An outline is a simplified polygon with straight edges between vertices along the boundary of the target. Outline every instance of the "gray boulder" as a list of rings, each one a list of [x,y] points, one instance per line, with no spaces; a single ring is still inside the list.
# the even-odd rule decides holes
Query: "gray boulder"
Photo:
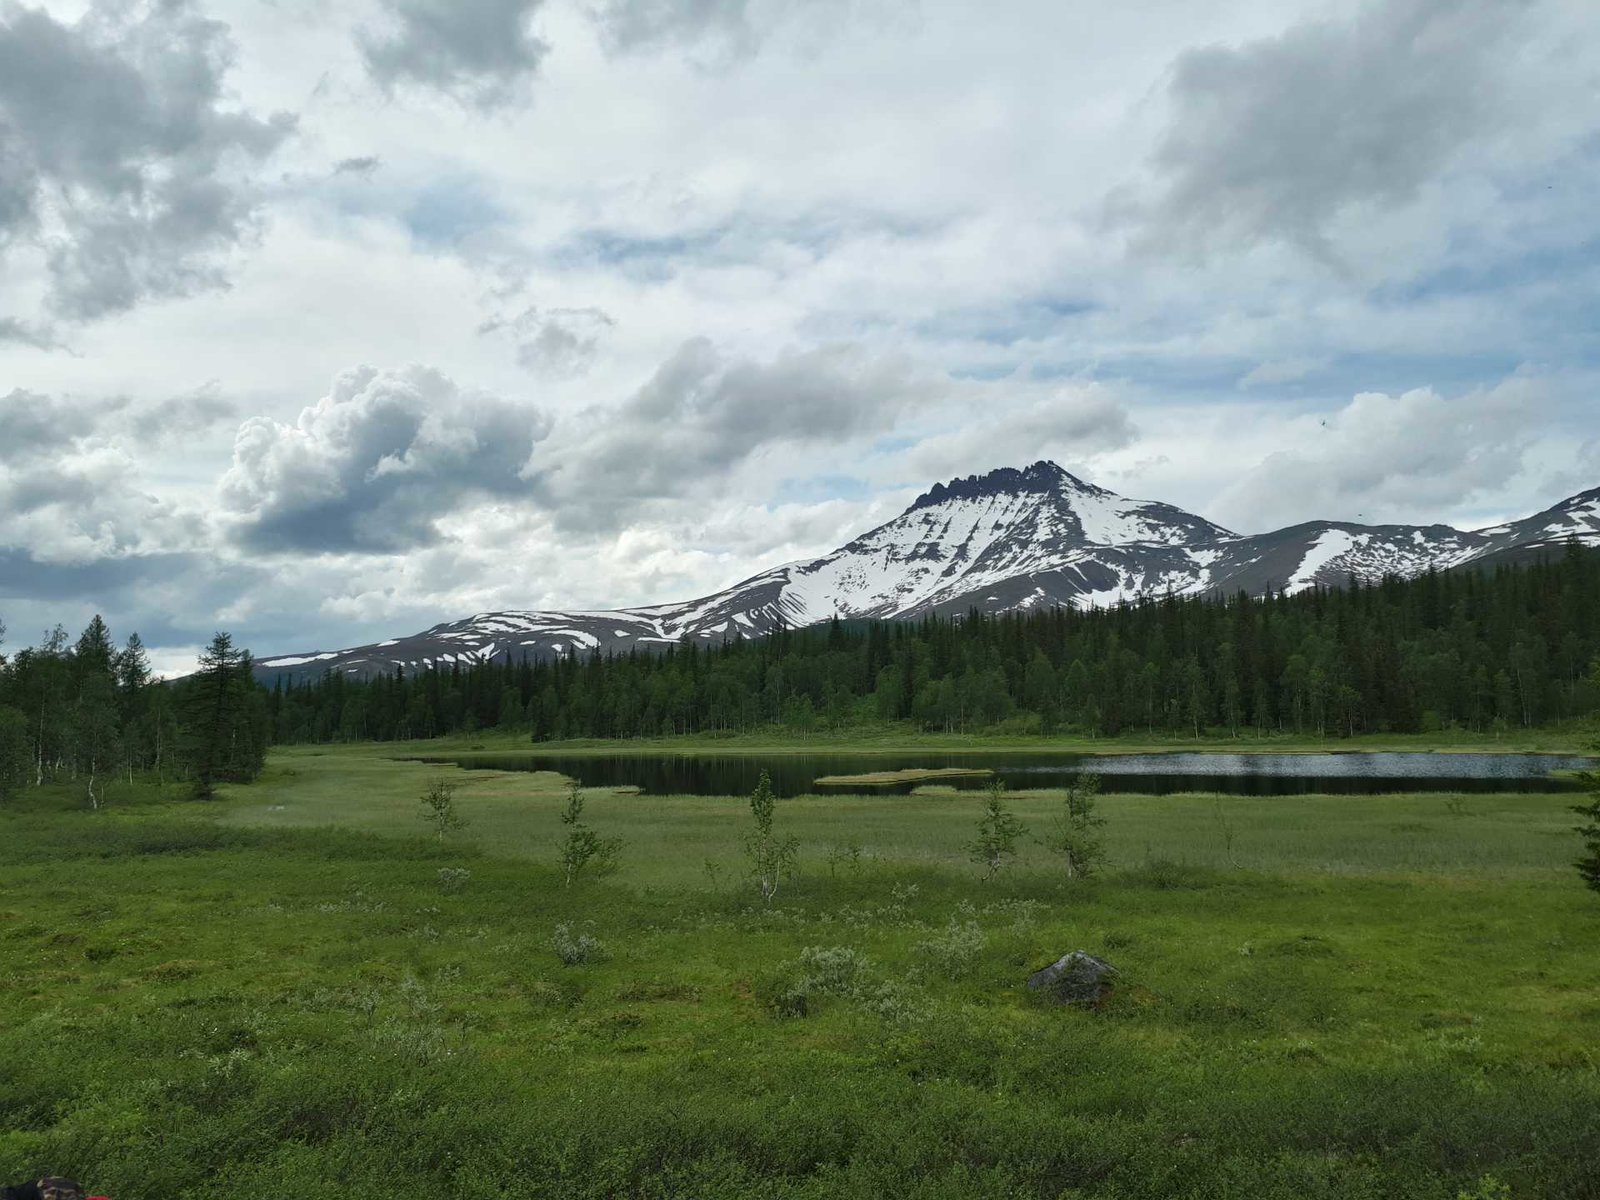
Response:
[[[1029,977],[1027,987],[1056,1004],[1097,1007],[1111,990],[1118,969],[1103,960],[1082,951],[1073,951]]]

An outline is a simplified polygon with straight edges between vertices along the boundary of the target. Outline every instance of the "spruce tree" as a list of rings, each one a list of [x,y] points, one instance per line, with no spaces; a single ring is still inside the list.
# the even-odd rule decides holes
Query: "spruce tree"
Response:
[[[90,805],[98,809],[102,796],[104,775],[117,762],[120,742],[120,724],[113,666],[115,654],[108,629],[100,616],[96,615],[80,637],[74,649],[72,667],[75,689],[71,731],[73,757],[83,776]]]
[[[252,659],[248,652],[235,647],[230,634],[220,631],[200,656],[198,672],[187,683],[182,738],[197,798],[210,799],[218,782],[247,782],[258,776],[264,763],[266,710],[263,697],[252,679]]]
[[[149,748],[153,739],[149,721],[151,672],[148,657],[138,633],[133,633],[115,658],[114,665],[123,753],[130,784],[136,767],[145,767],[149,760]]]

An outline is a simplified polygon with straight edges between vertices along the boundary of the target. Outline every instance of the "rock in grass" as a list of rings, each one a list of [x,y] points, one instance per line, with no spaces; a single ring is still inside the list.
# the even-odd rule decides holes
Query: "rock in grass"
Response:
[[[1111,990],[1118,969],[1103,960],[1082,951],[1073,951],[1029,977],[1028,987],[1056,1004],[1090,1007],[1097,1007]]]

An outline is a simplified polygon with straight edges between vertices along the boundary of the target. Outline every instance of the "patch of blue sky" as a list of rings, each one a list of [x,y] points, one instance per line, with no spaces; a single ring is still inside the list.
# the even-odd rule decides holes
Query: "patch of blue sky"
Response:
[[[915,437],[902,435],[887,435],[874,440],[869,447],[869,453],[874,455],[893,456],[898,455],[918,445],[919,439]]]
[[[1425,386],[1448,393],[1495,385],[1517,371],[1524,361],[1521,355],[1494,347],[1472,352],[1400,354],[1369,353],[1336,355],[1315,361],[1293,378],[1241,387],[1241,381],[1262,365],[1261,361],[1231,355],[1212,357],[1145,355],[1101,356],[1091,361],[1066,359],[1030,363],[1024,374],[1036,380],[1069,379],[1115,380],[1138,391],[1147,405],[1248,401],[1306,408],[1324,408],[1344,403],[1359,392],[1400,393]]]
[[[834,310],[819,310],[803,315],[797,323],[797,330],[808,337],[823,341],[853,340],[898,331],[903,327],[903,321],[890,313],[882,312],[857,313]]]
[[[1098,305],[1080,298],[1064,296],[1042,296],[1014,304],[950,310],[920,321],[912,327],[915,333],[935,341],[973,341],[996,346],[1009,347],[1025,342],[1046,340],[1071,327],[1075,319],[1098,310]]]
[[[762,262],[774,246],[800,251],[812,259],[824,257],[852,239],[875,236],[899,239],[924,235],[929,229],[874,212],[825,210],[786,218],[738,214],[713,224],[667,233],[638,233],[606,228],[584,229],[555,246],[549,254],[553,263],[559,266],[602,264],[642,278],[665,278],[690,263],[739,264]]]
[[[1544,171],[1524,177],[1510,176],[1497,181],[1497,191],[1511,218],[1491,239],[1463,231],[1455,237],[1436,268],[1373,290],[1371,302],[1397,309],[1431,301],[1466,296],[1491,298],[1550,326],[1542,332],[1558,333],[1558,326],[1592,314],[1600,274],[1600,242],[1593,216],[1595,194],[1600,188],[1600,137],[1598,133]],[[1588,330],[1597,328],[1591,321],[1576,327]]]
[[[1021,363],[1005,363],[959,365],[951,368],[948,373],[952,378],[980,382],[996,382],[1016,375]]]
[[[1233,357],[1206,357],[1132,354],[1128,355],[1040,359],[1028,363],[1023,373],[1031,380],[1053,381],[1066,379],[1116,381],[1132,384],[1145,390],[1155,399],[1189,402],[1198,394],[1234,394],[1239,377],[1258,364]]]
[[[1523,356],[1506,350],[1486,348],[1480,351],[1431,354],[1387,354],[1373,353],[1342,356],[1330,366],[1323,384],[1324,389],[1347,398],[1361,392],[1380,392],[1396,394],[1420,388],[1431,388],[1442,393],[1457,393],[1495,385],[1516,372],[1523,364]]]
[[[574,263],[596,262],[607,265],[624,267],[707,255],[714,251],[726,235],[727,228],[720,226],[691,234],[674,234],[659,236],[641,236],[600,229],[584,231],[561,245],[555,255],[560,259]]]
[[[1524,245],[1514,254],[1485,256],[1467,251],[1449,256],[1448,264],[1410,279],[1377,288],[1371,295],[1373,302],[1401,309],[1443,297],[1522,291],[1532,284],[1568,297],[1577,304],[1593,296],[1589,287],[1560,288],[1563,283],[1574,285],[1593,280],[1600,272],[1600,238],[1591,236],[1579,242],[1554,245]]]
[[[470,178],[462,177],[431,184],[418,191],[401,215],[402,222],[418,245],[435,249],[457,246],[478,234],[510,224],[512,216],[491,198],[481,184]]]
[[[805,477],[787,478],[781,481],[766,506],[769,511],[786,504],[812,504],[832,500],[863,500],[869,498],[874,489],[868,482],[855,476],[833,473],[825,473]]]

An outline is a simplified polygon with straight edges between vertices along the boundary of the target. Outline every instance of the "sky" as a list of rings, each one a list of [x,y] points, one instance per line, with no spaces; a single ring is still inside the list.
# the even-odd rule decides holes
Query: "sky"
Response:
[[[163,669],[180,670],[217,628],[263,655],[355,645],[486,610],[609,607],[683,600],[834,547],[896,514],[933,481],[1046,458],[1118,493],[1177,504],[1244,533],[1315,519],[1492,525],[1600,485],[1600,9],[1592,0],[1134,0],[394,0],[175,0],[0,3],[0,610],[10,650],[102,612],[119,637],[137,629]]]

